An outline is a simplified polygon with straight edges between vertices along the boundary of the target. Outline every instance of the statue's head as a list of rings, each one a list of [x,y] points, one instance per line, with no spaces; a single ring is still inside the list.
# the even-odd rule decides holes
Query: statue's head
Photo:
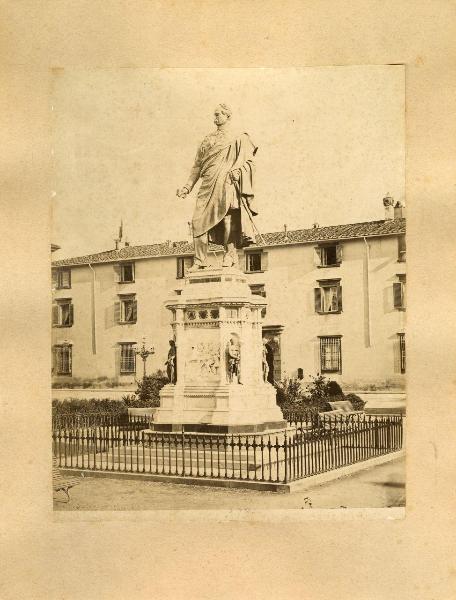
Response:
[[[218,104],[214,111],[214,123],[219,126],[224,124],[231,119],[232,113],[231,109],[225,104]]]

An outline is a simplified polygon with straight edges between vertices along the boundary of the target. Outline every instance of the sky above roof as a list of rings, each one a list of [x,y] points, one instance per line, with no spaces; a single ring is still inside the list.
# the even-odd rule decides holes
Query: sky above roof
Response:
[[[220,101],[229,104],[233,111],[233,129],[248,132],[259,149],[256,158],[256,193],[260,209],[256,224],[262,232],[280,231],[286,223],[289,230],[309,228],[316,221],[322,226],[383,219],[382,197],[388,192],[397,200],[404,201],[404,69],[400,66],[343,67],[293,69],[134,69],[92,70],[74,69],[56,70],[53,95],[55,182],[53,193],[53,242],[62,247],[52,255],[56,259],[94,253],[114,248],[114,239],[122,217],[124,233],[132,245],[150,244],[167,240],[181,240],[187,238],[197,187],[185,201],[175,198],[176,189],[186,182],[197,148],[203,137],[213,129],[213,110]]]

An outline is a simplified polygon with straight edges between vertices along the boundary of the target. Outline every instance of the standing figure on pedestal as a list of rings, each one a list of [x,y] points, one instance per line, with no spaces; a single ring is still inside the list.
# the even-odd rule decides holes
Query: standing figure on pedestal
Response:
[[[177,190],[177,196],[185,199],[200,178],[201,183],[192,220],[195,254],[194,265],[188,271],[195,271],[206,268],[209,241],[224,246],[223,267],[239,266],[236,249],[253,244],[255,240],[252,217],[258,214],[254,202],[254,193],[253,189],[254,169],[253,158],[257,150],[247,133],[236,134],[231,131],[231,119],[232,113],[229,107],[224,104],[219,104],[214,111],[214,122],[217,129],[205,137],[198,149],[193,167],[187,182],[181,189]]]
[[[240,350],[239,343],[236,343],[232,337],[228,344],[227,350],[228,362],[228,378],[230,383],[232,383],[234,379],[234,376],[236,376],[237,383],[241,383],[240,380]]]
[[[177,379],[176,374],[176,348],[174,340],[169,340],[170,349],[169,349],[167,361],[165,362],[166,366],[168,379],[171,384],[175,384]]]
[[[262,362],[263,378],[264,382],[268,382],[269,369],[269,365],[267,359],[268,352],[267,351],[267,340],[263,338],[262,358]]]

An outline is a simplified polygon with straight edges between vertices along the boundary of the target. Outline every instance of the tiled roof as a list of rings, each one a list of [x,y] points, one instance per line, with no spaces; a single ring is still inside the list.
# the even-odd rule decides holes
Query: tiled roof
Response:
[[[263,242],[258,235],[255,242],[257,247],[275,246],[323,242],[333,240],[341,240],[402,234],[405,233],[405,217],[400,219],[373,221],[360,223],[303,229],[285,232],[275,232],[263,234]],[[185,241],[136,246],[130,246],[117,250],[112,250],[94,254],[54,261],[52,265],[56,267],[63,266],[73,266],[87,264],[106,263],[138,258],[189,255],[193,254],[193,245]],[[220,246],[211,245],[209,250],[220,250]]]

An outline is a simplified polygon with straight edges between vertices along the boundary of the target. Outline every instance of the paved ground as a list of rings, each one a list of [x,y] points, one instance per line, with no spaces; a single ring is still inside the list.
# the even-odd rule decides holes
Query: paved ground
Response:
[[[247,490],[181,485],[110,478],[85,478],[82,483],[70,491],[71,501],[63,504],[64,494],[60,492],[54,496],[54,509],[59,510],[105,510],[200,509],[264,509],[303,508],[377,508],[405,506],[405,458],[399,458],[386,464],[368,469],[342,479],[327,483],[304,492],[285,494]]]

